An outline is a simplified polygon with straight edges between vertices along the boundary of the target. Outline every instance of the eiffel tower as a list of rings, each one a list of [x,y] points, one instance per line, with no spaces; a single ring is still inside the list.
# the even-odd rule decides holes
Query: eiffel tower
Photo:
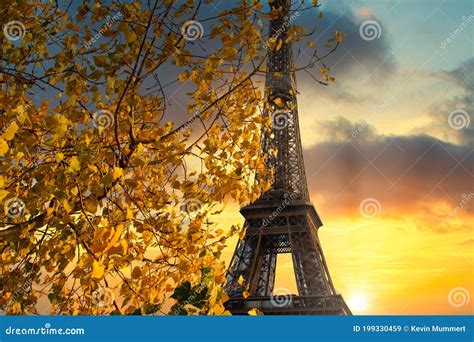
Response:
[[[291,4],[291,0],[275,0],[269,4],[274,8],[282,8],[278,18],[270,20],[269,36],[283,40],[280,48],[271,50],[268,57],[265,83],[267,100],[271,105],[270,109],[266,109],[264,115],[270,115],[272,119],[272,133],[264,136],[262,143],[269,164],[275,171],[271,188],[267,191],[255,202],[241,208],[240,212],[245,218],[246,235],[239,241],[230,264],[226,280],[226,290],[230,298],[226,304],[227,309],[234,314],[245,314],[254,307],[268,315],[351,315],[350,310],[341,295],[337,294],[330,276],[318,236],[318,230],[322,223],[310,200],[304,166],[296,102],[296,87],[291,44],[285,42],[290,21],[289,17]],[[291,253],[293,262],[298,294],[287,293],[273,296],[276,267],[276,259],[278,253]],[[278,152],[276,157],[267,151],[275,147]]]

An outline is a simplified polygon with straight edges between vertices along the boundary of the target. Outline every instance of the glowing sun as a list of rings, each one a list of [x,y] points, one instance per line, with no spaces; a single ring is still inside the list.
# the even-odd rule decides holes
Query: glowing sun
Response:
[[[364,295],[360,294],[355,294],[350,296],[349,296],[347,304],[352,311],[354,311],[358,312],[366,310],[368,305],[367,299]]]

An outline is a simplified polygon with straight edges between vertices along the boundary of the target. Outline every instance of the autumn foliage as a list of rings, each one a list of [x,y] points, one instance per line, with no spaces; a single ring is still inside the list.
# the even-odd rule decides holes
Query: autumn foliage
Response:
[[[224,231],[211,222],[229,199],[242,204],[256,199],[269,185],[271,170],[266,170],[260,144],[262,128],[268,129],[270,122],[261,112],[264,90],[259,81],[264,74],[268,49],[278,48],[278,41],[265,44],[268,18],[278,13],[268,13],[260,1],[235,1],[223,11],[206,15],[205,4],[198,1],[141,1],[103,5],[98,1],[69,2],[9,1],[1,3],[2,24],[15,19],[23,24],[22,39],[12,40],[2,33],[0,170],[0,222],[1,284],[0,309],[9,314],[45,313],[60,314],[224,314],[225,295],[222,289],[225,269],[219,258],[228,238],[238,230]],[[182,83],[192,89],[184,100],[188,115],[181,119],[169,105],[167,86]],[[187,37],[182,25],[198,18],[205,27],[197,39]],[[306,38],[304,30],[294,25],[291,37],[294,41]],[[172,73],[173,81],[165,84],[163,75]]]

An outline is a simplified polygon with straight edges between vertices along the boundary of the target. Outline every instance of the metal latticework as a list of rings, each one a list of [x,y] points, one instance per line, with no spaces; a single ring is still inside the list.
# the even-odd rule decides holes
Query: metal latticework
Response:
[[[310,201],[305,173],[299,127],[296,97],[296,86],[292,56],[292,47],[286,40],[290,17],[291,0],[276,0],[270,3],[273,9],[281,9],[280,16],[270,21],[270,35],[281,48],[271,50],[267,64],[266,85],[266,94],[271,105],[264,114],[272,117],[272,134],[264,137],[263,144],[264,152],[274,148],[278,151],[276,157],[267,152],[267,161],[275,170],[272,186],[255,202],[240,209],[245,219],[246,235],[237,245],[228,271],[226,289],[230,297],[226,307],[234,314],[245,314],[250,308],[258,308],[266,314],[342,315],[351,313],[341,295],[337,294],[333,285],[318,237],[317,232],[322,223],[314,207]],[[298,295],[288,295],[283,301],[272,295],[275,280],[276,258],[278,253],[292,253],[295,276],[298,290]]]

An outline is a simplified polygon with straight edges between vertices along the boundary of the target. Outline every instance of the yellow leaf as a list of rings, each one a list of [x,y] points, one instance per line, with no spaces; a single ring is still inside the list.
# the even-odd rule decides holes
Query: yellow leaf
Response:
[[[0,201],[4,200],[2,199],[5,198],[8,194],[9,192],[5,190],[1,189],[0,190]]]
[[[182,83],[189,78],[189,73],[187,70],[183,73],[178,75],[179,82]]]
[[[134,215],[133,211],[129,208],[127,208],[126,218],[127,220],[131,220],[134,216]]]
[[[21,307],[21,303],[19,301],[15,301],[11,307],[11,314],[18,314],[22,312]]]
[[[5,131],[2,136],[3,139],[7,141],[8,141],[12,140],[16,133],[19,127],[18,126],[16,122],[14,122],[9,125],[9,126]]]
[[[64,154],[60,152],[58,152],[57,154],[56,152],[55,158],[57,163],[60,163],[64,158]]]
[[[124,225],[119,224],[116,229],[114,233],[114,234],[106,247],[104,251],[105,252],[117,243],[120,237],[124,227],[122,226]]]
[[[0,176],[0,187],[3,187],[5,183],[5,179],[1,174]]]
[[[24,154],[23,152],[17,152],[15,156],[15,160],[19,161],[23,158]]]
[[[73,173],[79,171],[81,167],[81,165],[78,158],[76,156],[72,156],[69,162],[69,166],[66,170],[65,172],[68,173]]]
[[[113,172],[113,179],[115,179],[119,178],[123,176],[123,169],[119,167],[114,167]]]
[[[277,51],[281,49],[283,42],[283,40],[281,39],[279,39],[278,42],[276,49]]]
[[[94,279],[98,280],[102,278],[104,274],[104,269],[106,268],[97,261],[95,260],[94,259],[92,273],[91,278]]]
[[[9,147],[6,141],[4,141],[1,137],[0,140],[0,157],[4,155],[5,155],[9,148]]]
[[[72,209],[72,208],[68,202],[67,199],[64,199],[63,202],[63,206],[67,213],[69,213]]]
[[[144,231],[142,235],[143,239],[145,243],[149,243],[153,236],[153,232],[152,234],[151,232],[147,230],[148,231]]]
[[[98,55],[100,56],[93,56],[94,62],[97,66],[102,66],[106,65],[107,61],[107,56],[102,56]]]
[[[92,141],[92,137],[91,136],[86,134],[85,139],[86,146],[89,146],[91,141]]]
[[[98,204],[99,204],[96,198],[92,196],[91,196],[86,199],[84,207],[85,207],[86,211],[90,212],[91,213],[96,213],[97,211]]]
[[[255,308],[252,309],[248,311],[248,315],[253,316],[259,316],[264,314],[259,310]]]
[[[141,276],[142,272],[141,268],[137,266],[135,266],[131,274],[131,277],[134,278],[139,278]]]
[[[129,43],[135,40],[135,33],[131,30],[129,29],[125,31],[124,34],[126,41]]]
[[[279,107],[283,107],[283,103],[281,99],[281,98],[278,97],[274,99],[274,103]]]
[[[127,241],[123,239],[124,240],[121,240],[122,251],[124,255],[126,255],[128,248],[128,243]]]
[[[243,291],[243,293],[242,294],[244,299],[248,298],[249,297],[249,293],[247,291]]]
[[[239,239],[242,240],[243,240],[246,234],[246,232],[247,228],[244,228],[244,230],[243,228],[239,234]]]
[[[113,89],[114,88],[115,80],[113,77],[108,76],[107,79],[107,87],[111,89]]]
[[[69,122],[67,118],[62,115],[58,114],[55,114],[53,117],[55,128],[54,126],[55,134],[59,137],[63,136],[66,132],[68,128],[68,124]]]
[[[345,38],[344,34],[340,31],[339,30],[334,33],[334,36],[337,42],[339,43],[343,42],[344,38]]]
[[[211,309],[213,310],[213,314],[216,315],[223,315],[225,311],[225,308],[222,304],[218,303]]]
[[[238,284],[242,286],[244,282],[244,277],[243,279],[242,275],[240,275],[237,282],[238,282]]]

